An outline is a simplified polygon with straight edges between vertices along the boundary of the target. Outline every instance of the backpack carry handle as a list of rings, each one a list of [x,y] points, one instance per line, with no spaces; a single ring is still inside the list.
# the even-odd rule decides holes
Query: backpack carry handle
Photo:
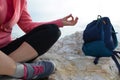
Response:
[[[99,15],[97,16],[97,20],[102,19],[102,17],[103,16]],[[102,22],[105,24],[107,23],[103,20]]]
[[[101,14],[100,16],[99,14],[97,17],[97,20],[102,18]]]

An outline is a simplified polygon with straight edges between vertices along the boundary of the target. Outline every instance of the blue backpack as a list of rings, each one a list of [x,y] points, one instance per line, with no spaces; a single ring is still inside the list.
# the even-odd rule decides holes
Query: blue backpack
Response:
[[[99,58],[102,57],[111,57],[114,61],[115,62],[117,67],[119,71],[120,74],[120,65],[118,61],[117,60],[118,57],[120,59],[119,55],[117,54],[120,54],[120,52],[119,51],[115,51],[116,46],[117,48],[118,43],[117,36],[116,38],[116,33],[114,29],[112,24],[111,23],[110,19],[107,17],[101,17],[99,14],[97,20],[95,20],[88,24],[86,28],[83,33],[83,38],[84,42],[82,48],[83,51],[86,56],[90,56],[95,57],[94,64],[98,64]]]

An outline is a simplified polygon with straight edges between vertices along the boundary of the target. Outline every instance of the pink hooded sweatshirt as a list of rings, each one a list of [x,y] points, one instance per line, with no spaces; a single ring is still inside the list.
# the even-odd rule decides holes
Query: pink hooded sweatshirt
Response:
[[[27,10],[27,4],[26,0],[8,0],[9,1],[13,1],[13,9],[14,7],[13,11],[14,9],[13,15],[12,13],[10,20],[9,18],[7,22],[6,19],[6,18],[8,14],[7,12],[9,11],[7,10],[12,8],[10,7],[8,7],[7,0],[1,0],[0,1],[0,48],[5,46],[12,41],[11,38],[12,27],[16,24],[18,24],[19,27],[26,33],[27,33],[33,29],[34,28],[38,26],[43,24],[47,24],[52,23],[58,25],[59,27],[63,27],[63,25],[61,19],[55,20],[56,21],[46,22],[33,22]]]

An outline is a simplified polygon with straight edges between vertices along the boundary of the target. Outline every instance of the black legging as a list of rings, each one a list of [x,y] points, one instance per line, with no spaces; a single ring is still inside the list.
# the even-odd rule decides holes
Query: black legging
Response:
[[[61,33],[57,25],[53,24],[44,24],[46,25],[42,25],[37,27],[28,33],[21,37],[16,39],[17,40],[12,41],[11,43],[4,47],[0,49],[2,51],[6,54],[8,55],[12,52],[16,50],[23,42],[27,42],[29,44],[37,51],[38,55],[39,56],[43,54],[50,49],[52,45],[57,41],[61,34]]]

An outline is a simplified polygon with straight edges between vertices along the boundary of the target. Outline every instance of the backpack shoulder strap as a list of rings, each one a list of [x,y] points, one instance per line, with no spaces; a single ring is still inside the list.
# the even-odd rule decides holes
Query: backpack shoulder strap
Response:
[[[97,65],[100,58],[101,57],[95,57],[94,62],[95,65]]]
[[[113,51],[113,53],[116,57],[120,59],[120,56],[117,54],[120,54],[120,51]]]
[[[112,59],[113,59],[119,71],[119,75],[120,73],[120,65],[118,61],[114,55],[112,55]]]

